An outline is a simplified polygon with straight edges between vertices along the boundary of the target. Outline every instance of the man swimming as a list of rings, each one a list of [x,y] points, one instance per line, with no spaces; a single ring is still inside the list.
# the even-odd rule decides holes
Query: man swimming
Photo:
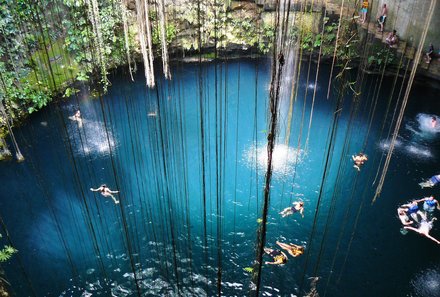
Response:
[[[428,197],[426,197],[416,201],[419,202],[424,202],[423,204],[423,208],[428,214],[432,214],[436,207],[439,211],[440,209],[439,202],[432,196]]]
[[[292,202],[293,206],[285,208],[285,209],[278,213],[281,214],[283,218],[284,217],[291,215],[297,212],[299,212],[303,218],[304,216],[303,212],[304,210],[304,203],[300,201],[298,202]]]
[[[426,187],[433,187],[440,182],[440,173],[439,175],[435,175],[430,178],[427,180],[423,182],[419,183],[422,189]]]
[[[92,188],[90,188],[91,191],[96,192],[100,192],[102,196],[107,197],[111,197],[113,200],[115,204],[119,204],[119,201],[112,195],[120,192],[118,191],[113,191],[108,188],[104,183],[103,185],[102,185],[96,189]]]
[[[368,158],[365,154],[361,153],[360,153],[357,155],[356,156],[352,155],[352,159],[354,163],[354,165],[353,167],[360,171],[360,167],[368,160]]]

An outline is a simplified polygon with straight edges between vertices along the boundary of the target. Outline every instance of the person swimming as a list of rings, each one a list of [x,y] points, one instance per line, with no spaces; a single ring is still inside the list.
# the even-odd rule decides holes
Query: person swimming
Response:
[[[433,187],[440,182],[440,173],[439,175],[435,175],[430,178],[427,180],[423,182],[419,183],[422,189],[426,187]]]
[[[423,209],[428,213],[433,213],[436,207],[439,211],[440,209],[440,207],[438,201],[432,196],[429,197],[426,197],[416,201],[418,202],[422,202],[423,200]]]
[[[304,210],[304,203],[300,201],[298,203],[298,201],[296,202],[292,202],[293,206],[285,208],[285,209],[278,213],[281,214],[283,218],[284,217],[291,215],[297,212],[299,212],[303,218],[304,216],[303,212]]]
[[[406,212],[407,210],[407,209],[399,207],[397,210],[398,216],[402,224],[406,226],[406,225],[410,225],[414,223],[413,222],[408,216]]]
[[[91,191],[96,192],[100,192],[102,196],[107,197],[111,197],[113,200],[115,204],[119,204],[119,201],[112,195],[120,192],[118,191],[113,191],[108,188],[105,184],[104,184],[99,187],[95,189],[94,188],[90,188]]]
[[[364,165],[364,164],[368,159],[367,155],[363,154],[364,153],[360,153],[356,155],[357,156],[352,155],[352,159],[354,163],[353,167],[360,171],[360,167]]]
[[[273,262],[266,261],[265,264],[278,265],[284,265],[287,261],[287,256],[282,251],[275,249],[268,248],[264,248],[265,253],[269,255],[273,258]]]
[[[406,226],[403,228],[414,231],[432,240],[438,244],[440,244],[440,241],[433,237],[429,234],[430,231],[433,227],[433,221],[437,219],[435,218],[434,217],[431,221],[423,220],[421,222],[418,228],[415,228],[410,226]]]
[[[82,121],[80,109],[79,111],[78,109],[74,115],[69,117],[69,119],[70,119],[77,122],[80,129],[82,126]]]
[[[432,116],[431,121],[431,127],[434,129],[436,126],[437,122],[437,118],[434,116]]]
[[[415,221],[419,224],[419,220],[418,216],[419,216],[423,219],[421,220],[425,220],[427,219],[425,214],[419,210],[418,204],[418,200],[413,200],[411,203],[402,205],[401,207],[406,213],[409,216]]]
[[[283,243],[278,241],[276,241],[276,244],[288,252],[291,256],[296,257],[303,254],[304,252],[304,247],[290,243],[290,244]]]

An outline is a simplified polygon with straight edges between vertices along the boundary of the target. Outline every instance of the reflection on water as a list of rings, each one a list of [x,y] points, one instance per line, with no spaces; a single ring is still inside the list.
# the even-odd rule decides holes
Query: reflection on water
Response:
[[[440,122],[437,124],[437,115],[420,113],[416,115],[416,121],[410,120],[405,123],[405,128],[400,134],[394,145],[394,148],[396,152],[404,154],[412,158],[423,160],[428,160],[435,157],[430,148],[429,143],[437,137],[437,135],[440,131]],[[379,144],[380,149],[386,151],[390,148],[390,140],[381,140]]]
[[[414,276],[410,283],[411,283],[412,288],[415,295],[411,296],[420,297],[440,297],[440,267],[434,267],[436,268],[431,268],[420,272]]]
[[[304,155],[304,151],[300,149],[291,148],[283,144],[277,144],[274,148],[272,158],[273,170],[274,176],[292,175],[295,171],[295,166],[301,162]],[[267,147],[265,144],[261,144],[256,148],[252,146],[244,152],[246,163],[253,168],[257,162],[259,170],[266,170],[267,166],[268,156]]]
[[[84,129],[78,127],[77,123],[73,121],[69,123],[68,130],[70,141],[73,145],[74,153],[79,154],[93,155],[94,154],[106,154],[110,153],[110,148],[115,148],[115,141],[113,135],[111,131],[105,129],[104,123],[96,121],[90,121],[83,118],[82,123]]]

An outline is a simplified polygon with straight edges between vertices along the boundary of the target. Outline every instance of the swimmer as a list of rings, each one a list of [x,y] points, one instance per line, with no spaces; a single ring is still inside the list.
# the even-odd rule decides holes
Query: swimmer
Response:
[[[436,207],[439,211],[440,209],[439,202],[432,196],[428,197],[426,197],[416,201],[419,202],[424,202],[423,205],[423,209],[428,213],[433,213]]]
[[[398,216],[402,224],[406,226],[406,225],[410,225],[414,223],[413,222],[408,216],[406,212],[408,209],[403,208],[399,207],[397,210]]]
[[[276,241],[276,244],[288,252],[291,256],[296,257],[303,254],[304,252],[304,247],[290,243],[290,244],[283,243],[278,241]]]
[[[440,244],[440,241],[430,235],[429,234],[429,233],[433,226],[433,221],[437,219],[435,218],[434,218],[430,221],[424,220],[423,219],[418,228],[407,226],[404,227],[405,229],[412,230],[432,240],[438,244]]]
[[[102,196],[107,197],[111,197],[113,200],[115,204],[119,204],[119,201],[111,194],[115,194],[120,192],[118,191],[113,191],[108,188],[105,184],[104,184],[99,187],[100,188],[94,189],[95,188],[90,188],[91,191],[96,192],[100,192]]]
[[[319,277],[310,277],[309,279],[311,280],[310,287],[310,291],[303,297],[319,297],[319,295],[316,286],[317,288],[317,282],[319,281]]]
[[[274,249],[268,248],[264,248],[264,251],[273,258],[273,262],[270,262],[266,261],[265,264],[278,265],[284,265],[287,261],[287,256],[282,251]]]
[[[303,215],[304,207],[304,203],[302,202],[293,202],[292,205],[294,206],[285,208],[283,211],[282,211],[278,213],[282,215],[282,217],[285,217],[293,214],[297,212],[299,212],[304,219],[304,213]]]
[[[72,116],[68,118],[70,119],[77,122],[80,129],[82,126],[82,121],[81,114],[80,110],[77,110],[75,114]]]
[[[429,179],[423,182],[419,183],[422,189],[426,187],[430,187],[429,188],[433,187],[440,182],[440,173],[439,175],[435,175],[433,176]]]
[[[413,200],[411,203],[403,205],[401,207],[406,213],[409,216],[415,221],[418,223],[419,223],[419,221],[418,216],[419,216],[424,220],[426,221],[426,215],[422,212],[419,209],[417,200]]]
[[[354,165],[353,167],[360,171],[360,168],[363,164],[364,166],[365,161],[369,160],[368,159],[367,155],[363,154],[364,153],[360,153],[356,156],[352,155],[352,160],[354,161]]]
[[[436,127],[437,121],[436,117],[434,116],[432,116],[431,121],[431,127],[434,128]]]

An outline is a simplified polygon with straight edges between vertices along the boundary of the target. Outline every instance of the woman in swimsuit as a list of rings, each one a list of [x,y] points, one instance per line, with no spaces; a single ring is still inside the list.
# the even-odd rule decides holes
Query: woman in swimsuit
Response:
[[[296,257],[303,254],[304,252],[304,247],[290,243],[290,244],[283,243],[278,241],[276,241],[276,244],[288,252],[291,256]]]
[[[287,256],[282,251],[274,249],[268,248],[264,248],[264,251],[273,258],[273,262],[270,262],[266,261],[265,264],[278,265],[284,265],[287,261]]]
[[[105,184],[104,184],[99,187],[95,189],[94,188],[90,188],[91,191],[96,192],[100,192],[102,196],[107,197],[111,197],[113,200],[115,204],[119,204],[119,201],[111,194],[115,194],[120,192],[118,191],[113,191],[108,188]]]
[[[303,218],[304,216],[303,212],[304,210],[304,203],[302,202],[292,202],[293,206],[292,207],[288,207],[283,210],[278,214],[281,214],[283,218],[284,217],[291,215],[294,213],[299,212]]]

